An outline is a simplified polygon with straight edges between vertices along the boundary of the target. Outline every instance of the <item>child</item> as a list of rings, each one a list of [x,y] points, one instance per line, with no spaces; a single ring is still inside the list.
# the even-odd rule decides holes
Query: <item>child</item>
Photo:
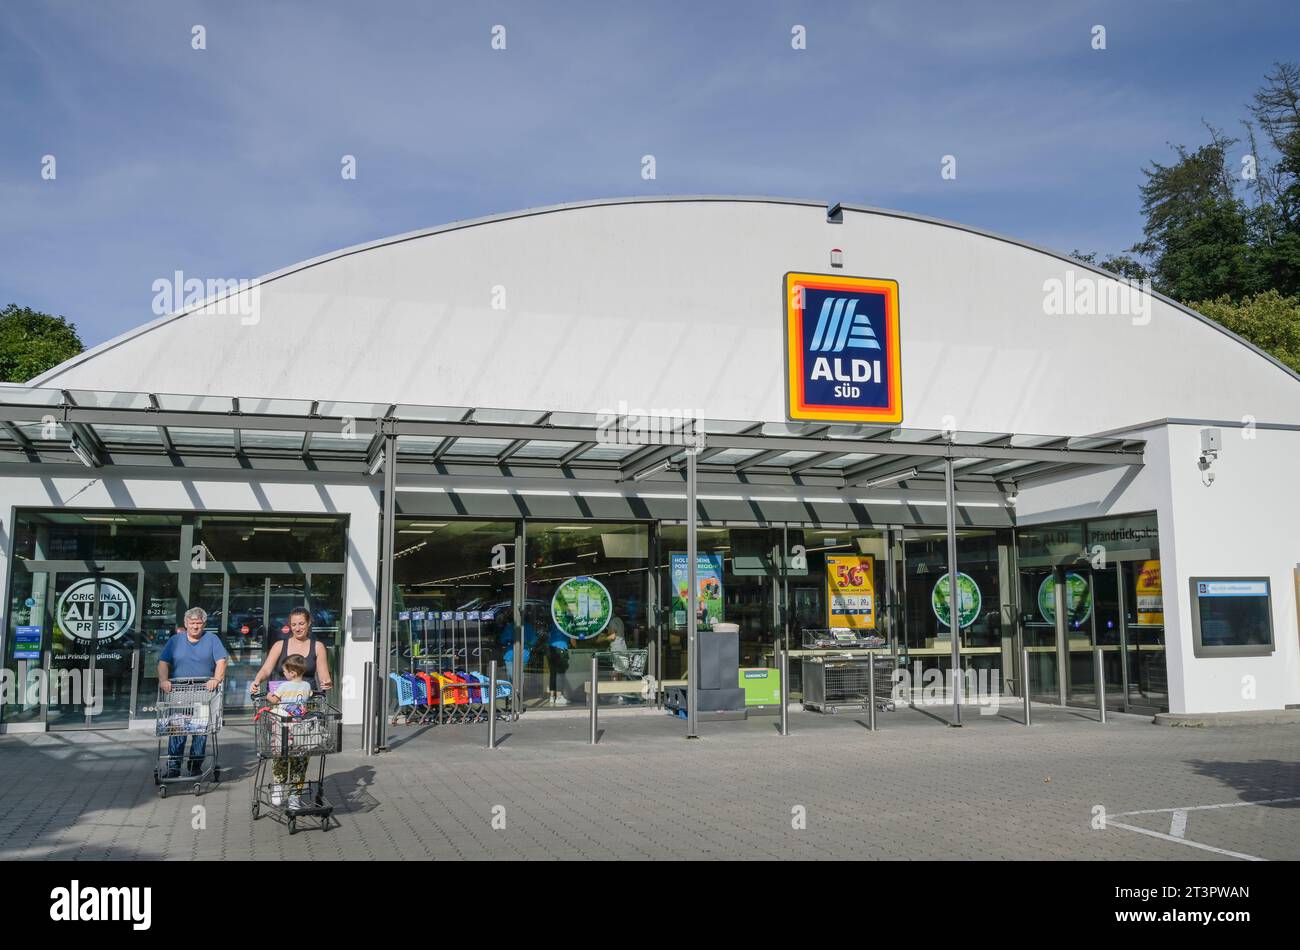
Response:
[[[268,695],[268,700],[276,707],[275,714],[286,717],[302,714],[312,694],[311,683],[304,679],[307,664],[303,656],[291,655],[284,660],[283,669],[288,679],[277,687],[275,692]],[[272,768],[273,776],[277,784],[271,787],[271,803],[278,806],[283,800],[285,782],[292,784],[287,806],[292,811],[301,808],[301,794],[309,761],[306,756],[286,756],[275,759]]]

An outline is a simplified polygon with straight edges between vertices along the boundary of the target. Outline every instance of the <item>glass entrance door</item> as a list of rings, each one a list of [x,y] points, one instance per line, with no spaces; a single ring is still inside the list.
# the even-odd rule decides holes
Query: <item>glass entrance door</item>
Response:
[[[50,631],[46,719],[50,730],[128,727],[134,700],[136,650],[139,640],[142,573],[59,572],[52,575],[46,626]]]

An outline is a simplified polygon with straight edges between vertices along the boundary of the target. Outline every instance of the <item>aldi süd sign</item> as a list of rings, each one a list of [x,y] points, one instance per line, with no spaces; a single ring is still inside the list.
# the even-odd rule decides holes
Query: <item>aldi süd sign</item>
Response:
[[[898,285],[894,280],[797,273],[786,273],[784,285],[788,419],[869,423],[900,423],[903,417],[902,404]]]

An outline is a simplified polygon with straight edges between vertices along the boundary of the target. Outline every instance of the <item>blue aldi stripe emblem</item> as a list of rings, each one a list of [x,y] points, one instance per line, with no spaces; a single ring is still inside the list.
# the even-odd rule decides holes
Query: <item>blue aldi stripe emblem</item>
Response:
[[[902,421],[901,370],[897,281],[814,274],[790,273],[785,276],[787,409],[789,419],[875,423],[898,423]]]

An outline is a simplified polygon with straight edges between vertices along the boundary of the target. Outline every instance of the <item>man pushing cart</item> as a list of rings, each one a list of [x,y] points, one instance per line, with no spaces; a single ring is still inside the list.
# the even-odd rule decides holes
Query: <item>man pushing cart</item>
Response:
[[[158,763],[153,776],[161,797],[165,797],[169,786],[188,784],[196,795],[202,793],[204,783],[220,781],[217,735],[222,725],[222,688],[229,657],[219,637],[203,630],[208,616],[202,608],[194,607],[184,614],[185,631],[172,636],[159,656],[158,671],[159,688],[157,708],[156,734],[159,738]],[[187,741],[190,747],[188,758],[184,754]],[[168,740],[165,755],[162,741]]]

